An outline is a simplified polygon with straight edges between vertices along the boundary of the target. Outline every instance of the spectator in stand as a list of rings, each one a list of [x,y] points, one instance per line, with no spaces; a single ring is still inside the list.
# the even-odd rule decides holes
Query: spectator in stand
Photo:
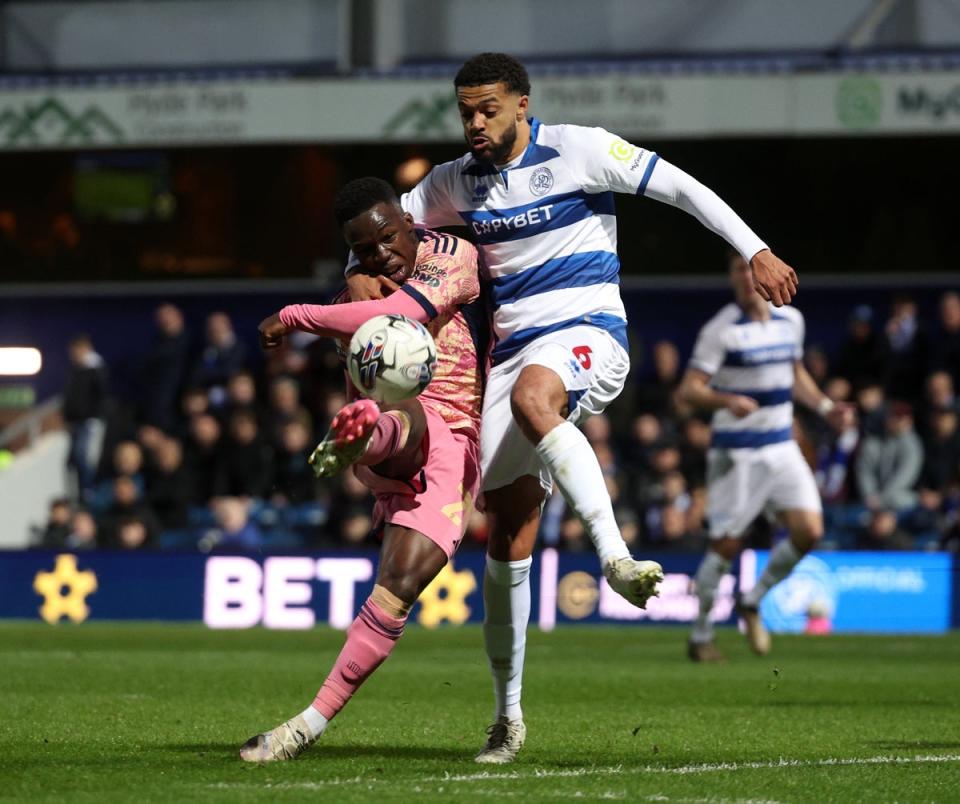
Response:
[[[191,387],[184,390],[180,398],[180,413],[177,426],[172,434],[184,443],[189,440],[193,421],[196,417],[213,413],[206,390],[199,387]]]
[[[645,484],[646,488],[643,495],[646,499],[646,504],[657,503],[663,499],[663,484],[668,475],[679,470],[681,465],[681,455],[676,443],[671,439],[665,439],[653,446],[650,457],[650,465],[645,477]]]
[[[206,320],[206,343],[199,358],[192,371],[191,383],[205,388],[214,407],[220,407],[226,399],[225,386],[231,376],[244,369],[246,361],[246,350],[236,337],[230,318],[224,312],[214,312]]]
[[[270,431],[269,436],[272,444],[277,448],[281,445],[285,428],[290,423],[295,421],[302,425],[306,432],[308,442],[313,436],[312,417],[305,407],[300,404],[300,390],[298,382],[289,376],[280,376],[271,381],[269,395],[269,405],[267,416]]]
[[[372,495],[365,485],[358,480],[352,471],[346,471],[339,477],[339,482],[334,491],[330,508],[331,513],[328,526],[332,532],[337,534],[340,540],[346,528],[344,521],[357,511],[363,511],[369,520],[373,509],[374,499]]]
[[[955,392],[955,387],[951,375],[945,371],[935,371],[927,377],[925,388],[925,398],[926,406],[922,431],[926,434],[930,429],[930,424],[928,420],[933,412],[946,409],[960,410]]]
[[[272,502],[279,505],[294,504],[311,501],[316,498],[317,481],[311,467],[307,462],[313,447],[310,434],[301,420],[292,419],[283,426],[279,447],[276,453],[275,470],[272,486],[273,490]]]
[[[214,486],[216,496],[231,496],[265,498],[269,496],[273,474],[273,456],[271,448],[262,440],[256,415],[251,410],[238,410],[231,414],[228,424],[228,434],[220,454]]]
[[[610,420],[604,413],[589,417],[583,424],[583,430],[588,442],[594,450],[602,470],[609,495],[615,505],[620,495],[620,482],[618,478],[618,469],[615,454],[610,441],[611,437],[611,427]]]
[[[237,411],[252,411],[259,421],[262,417],[257,397],[257,388],[254,376],[250,371],[245,369],[235,373],[228,378],[226,388],[226,400],[220,411],[221,421],[225,422],[229,420],[233,413]]]
[[[955,387],[960,387],[960,293],[950,291],[943,294],[940,300],[939,311],[940,325],[933,352],[932,367],[939,370],[947,371],[951,376]]]
[[[709,424],[697,416],[692,416],[683,423],[683,440],[680,445],[681,463],[681,470],[690,489],[702,489],[706,487],[707,455],[711,438],[711,429]]]
[[[570,511],[566,511],[560,523],[558,548],[567,552],[586,552],[593,549],[582,523],[580,519]]]
[[[70,533],[65,538],[64,547],[69,550],[74,551],[93,549],[97,548],[97,539],[98,531],[95,519],[89,511],[81,509],[74,512],[71,521]]]
[[[661,419],[671,419],[677,416],[675,393],[680,381],[680,359],[677,347],[669,340],[660,340],[653,346],[652,355],[654,376],[650,381],[642,384],[637,393],[636,406],[639,411],[650,413]]]
[[[652,414],[644,413],[633,419],[629,436],[625,441],[625,447],[622,451],[624,468],[631,477],[631,484],[635,485],[639,478],[649,470],[651,455],[655,447],[663,435],[663,430],[660,420]]]
[[[914,403],[919,402],[928,358],[928,346],[926,336],[921,327],[918,318],[917,304],[909,295],[901,294],[894,298],[890,316],[885,327],[885,338],[887,355],[885,369],[885,390],[890,398],[904,400]]]
[[[98,529],[106,533],[112,544],[119,544],[120,532],[124,523],[132,519],[143,522],[146,528],[150,539],[159,533],[160,528],[156,518],[143,498],[137,486],[131,477],[123,475],[113,479],[113,502],[102,518],[102,525],[98,522]]]
[[[897,512],[892,510],[880,509],[871,513],[866,531],[858,538],[858,548],[870,550],[910,550],[914,548],[914,539],[907,531],[900,527]]]
[[[250,518],[250,503],[247,499],[232,497],[223,497],[215,500],[211,505],[218,528],[206,536],[206,544],[220,550],[256,551],[262,549],[264,542],[263,535],[258,526]]]
[[[884,432],[886,415],[885,395],[882,386],[874,381],[861,387],[857,393],[857,404],[858,420],[860,421],[863,435],[880,435]]]
[[[332,420],[347,402],[347,397],[345,393],[342,389],[328,390],[324,398],[324,405],[321,411],[320,425],[315,432],[321,433],[327,430]]]
[[[805,366],[809,374],[819,388],[824,386],[829,377],[830,369],[828,357],[822,347],[814,345],[807,348],[804,353],[803,360]]]
[[[915,507],[917,499],[915,488],[923,465],[923,446],[914,429],[912,407],[906,402],[894,402],[889,406],[884,436],[869,435],[863,441],[856,464],[857,478],[861,500],[870,511],[891,510],[901,514]]]
[[[831,429],[829,433],[824,433],[816,445],[816,466],[814,474],[822,500],[826,503],[839,503],[846,500],[848,491],[847,483],[855,450],[860,440],[860,431],[855,421],[840,433]],[[844,377],[834,377],[827,382],[825,388],[826,395],[833,403],[849,402],[852,392],[851,383]]]
[[[216,418],[208,413],[194,417],[190,423],[189,434],[184,451],[184,463],[189,480],[189,487],[191,491],[188,502],[195,505],[205,505],[214,495],[218,468],[221,462],[221,427]]]
[[[151,540],[151,535],[145,522],[135,517],[131,517],[122,520],[118,526],[116,536],[116,543],[122,550],[136,550],[148,547]]]
[[[189,347],[189,341],[181,311],[170,303],[160,305],[156,310],[154,316],[157,332],[153,345],[144,359],[141,383],[141,421],[158,427],[166,432],[173,432],[176,422],[176,410],[178,397],[187,366]]]
[[[73,514],[73,509],[69,499],[65,498],[57,498],[50,503],[48,520],[41,534],[40,546],[45,549],[56,550],[64,548],[67,539],[71,532],[71,525]]]
[[[370,543],[374,524],[368,510],[362,506],[350,507],[339,520],[339,531],[338,536],[341,546],[349,548],[357,548]]]
[[[199,415],[211,412],[209,398],[205,389],[198,386],[194,386],[184,390],[181,396],[180,407],[182,418],[188,421]]]
[[[163,431],[156,427],[151,425],[142,425],[137,430],[137,441],[145,456],[145,465],[149,471],[152,466],[153,455],[162,443],[167,439],[167,435]]]
[[[641,542],[641,528],[637,512],[630,508],[625,506],[621,506],[615,509],[615,519],[619,528],[621,536],[628,547],[632,551],[638,550]]]
[[[70,366],[64,392],[63,415],[70,431],[71,440],[68,463],[76,472],[78,489],[81,499],[85,498],[93,489],[105,434],[109,400],[106,368],[102,357],[96,352],[89,336],[81,334],[72,337],[68,349]]]
[[[845,378],[855,387],[861,387],[866,384],[874,382],[885,374],[885,350],[883,341],[874,328],[874,311],[869,305],[859,305],[853,311],[848,322],[848,337],[840,348],[836,366],[836,374]]]
[[[943,530],[945,516],[955,511],[958,503],[957,496],[960,489],[960,433],[958,429],[958,414],[955,408],[945,407],[932,410],[929,422],[930,428],[924,443],[924,462],[920,480],[918,519],[919,528]]]
[[[106,511],[115,501],[115,480],[122,477],[129,478],[136,487],[138,495],[143,493],[145,486],[145,481],[143,473],[144,463],[143,451],[138,443],[134,441],[121,441],[115,446],[112,457],[112,471],[110,477],[100,482],[88,496],[87,500],[90,507],[96,511],[101,512]]]
[[[174,439],[164,439],[157,447],[153,456],[153,468],[148,478],[147,489],[147,500],[160,525],[163,530],[175,530],[185,528],[188,523],[188,502],[191,494],[190,481],[183,462],[183,450],[180,442]]]

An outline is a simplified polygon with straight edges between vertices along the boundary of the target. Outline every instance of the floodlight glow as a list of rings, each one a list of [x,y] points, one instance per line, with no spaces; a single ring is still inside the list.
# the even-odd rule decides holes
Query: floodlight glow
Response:
[[[37,374],[42,366],[42,358],[41,353],[38,349],[31,347],[0,347],[0,376],[29,376]]]

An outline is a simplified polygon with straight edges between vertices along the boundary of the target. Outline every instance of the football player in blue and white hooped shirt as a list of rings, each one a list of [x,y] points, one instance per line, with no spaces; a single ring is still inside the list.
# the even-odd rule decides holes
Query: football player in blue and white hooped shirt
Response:
[[[793,307],[774,308],[755,291],[750,266],[739,254],[731,259],[729,269],[736,302],[724,307],[701,329],[679,390],[680,397],[699,409],[713,411],[711,448],[708,454],[708,514],[711,544],[698,570],[695,581],[700,607],[687,652],[694,661],[722,661],[723,655],[716,649],[710,616],[719,583],[740,549],[741,539],[753,520],[764,511],[781,516],[790,536],[775,547],[757,584],[738,598],[738,608],[747,625],[747,636],[753,650],[762,656],[770,650],[770,640],[757,611],[764,593],[785,577],[823,535],[821,502],[813,475],[793,437],[793,400],[816,410],[840,431],[852,424],[853,409],[845,403],[834,404],[818,387],[803,365],[804,320],[801,313]]]
[[[495,340],[483,407],[481,458],[486,507],[491,523],[485,584],[485,641],[494,678],[496,713],[486,746],[476,759],[481,762],[511,762],[524,740],[520,695],[526,628],[530,607],[529,572],[543,498],[554,481],[583,523],[598,551],[610,587],[641,608],[655,592],[663,572],[655,562],[634,561],[621,538],[598,461],[576,423],[602,410],[620,393],[629,368],[624,307],[620,298],[614,192],[642,195],[685,209],[750,260],[760,291],[778,305],[789,302],[796,289],[796,276],[719,197],[696,180],[651,152],[599,128],[545,124],[527,116],[530,87],[525,67],[509,55],[485,53],[466,61],[454,80],[468,153],[459,159],[438,166],[400,202],[415,221],[431,228],[465,224],[474,233],[491,288]],[[349,281],[354,298],[373,298],[386,280],[352,275]]]

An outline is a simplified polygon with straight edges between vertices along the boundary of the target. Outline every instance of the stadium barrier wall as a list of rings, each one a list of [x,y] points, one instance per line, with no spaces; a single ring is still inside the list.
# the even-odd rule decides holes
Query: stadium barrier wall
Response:
[[[88,333],[109,367],[113,392],[125,397],[133,397],[142,380],[142,361],[155,339],[153,312],[161,302],[174,302],[183,310],[189,331],[197,344],[202,337],[205,317],[215,310],[227,311],[254,365],[261,359],[256,330],[261,320],[290,302],[325,303],[338,290],[306,281],[276,282],[227,282],[195,283],[121,283],[61,285],[44,290],[40,286],[6,287],[0,297],[0,345],[36,346],[44,355],[41,372],[28,380],[17,378],[18,384],[29,384],[39,400],[62,392],[68,371],[67,343],[76,332]],[[732,298],[721,263],[711,274],[685,277],[623,277],[621,291],[630,322],[634,370],[642,374],[650,369],[644,354],[658,339],[671,339],[686,357],[701,326]],[[918,302],[921,321],[933,329],[940,295],[953,287],[946,276],[920,276],[925,282],[913,284],[911,275],[856,277],[804,276],[803,294],[798,306],[806,317],[807,347],[818,345],[832,353],[846,337],[849,314],[857,305],[871,304],[877,314],[875,325],[881,327],[893,293],[908,290]]]
[[[63,553],[28,551],[0,553],[0,618],[41,619],[50,623],[125,620],[201,621],[211,628],[267,628],[306,629],[320,624],[345,629],[374,585],[377,552],[257,556],[109,552]],[[808,555],[791,576],[766,597],[761,610],[772,631],[783,632],[941,633],[960,624],[960,599],[955,588],[955,557],[944,553],[837,552]],[[660,597],[651,600],[646,611],[631,607],[598,578],[598,562],[593,554],[569,554],[547,548],[537,555],[532,576],[533,607],[531,621],[545,631],[566,623],[689,624],[697,614],[697,599],[691,592],[691,578],[701,557],[690,554],[657,555],[666,572]],[[486,557],[480,552],[465,552],[454,559],[423,594],[411,620],[427,628],[482,622],[482,581]],[[736,579],[733,574],[723,577],[712,617],[719,623],[732,623]],[[737,569],[743,587],[749,589],[767,562],[767,551],[745,551]]]

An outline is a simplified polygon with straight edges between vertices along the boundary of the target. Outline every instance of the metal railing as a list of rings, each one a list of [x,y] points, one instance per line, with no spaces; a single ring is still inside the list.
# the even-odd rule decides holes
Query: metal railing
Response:
[[[25,447],[32,446],[44,430],[44,422],[55,414],[59,414],[63,405],[63,395],[55,395],[29,411],[17,419],[0,432],[0,449],[4,449],[18,440],[26,438]]]

